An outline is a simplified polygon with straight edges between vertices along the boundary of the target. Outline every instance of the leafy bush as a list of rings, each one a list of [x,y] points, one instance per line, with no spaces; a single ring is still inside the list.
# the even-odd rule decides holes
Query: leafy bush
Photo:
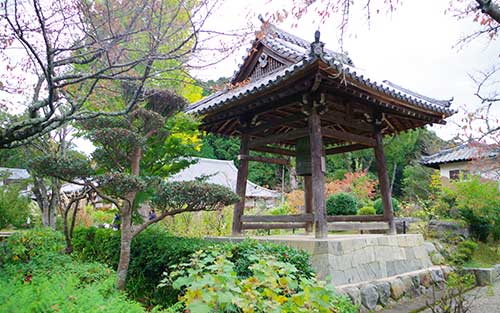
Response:
[[[64,246],[63,235],[48,229],[40,229],[14,235],[4,242],[4,249],[7,253],[0,271],[0,312],[144,312],[143,308],[137,303],[126,299],[126,295],[116,290],[114,271],[102,264],[77,262],[69,256],[61,252]]]
[[[0,229],[7,227],[9,224],[15,227],[19,227],[25,224],[30,212],[29,213],[29,208],[30,200],[26,197],[20,195],[21,190],[21,186],[11,185],[4,186],[0,186]]]
[[[133,239],[131,250],[131,260],[129,268],[129,277],[127,283],[127,289],[133,297],[149,304],[160,304],[164,306],[171,305],[177,301],[179,291],[168,286],[164,288],[157,288],[163,273],[170,273],[173,266],[187,262],[193,253],[216,243],[196,238],[187,238],[173,237],[159,227],[150,227]],[[252,255],[259,253],[265,253],[275,255],[278,260],[294,263],[303,277],[310,277],[313,271],[309,263],[308,253],[283,246],[268,244],[262,244],[255,241],[245,241],[238,244],[218,243],[233,255],[231,260],[236,266],[238,275],[242,277],[248,275],[248,267],[252,264],[250,260]],[[114,268],[118,265],[119,255],[120,233],[107,229],[87,228],[89,229],[76,229],[73,239],[74,249],[82,260],[102,262]]]
[[[266,245],[255,240],[246,240],[238,244],[226,246],[226,250],[230,250],[232,257],[229,259],[234,263],[236,272],[239,277],[246,278],[251,275],[250,266],[255,263],[255,255],[272,255],[279,261],[293,264],[297,269],[297,275],[301,278],[309,278],[314,277],[314,271],[310,264],[309,254],[304,251],[291,248],[283,245],[266,243]]]
[[[275,256],[263,254],[256,254],[251,257],[252,264],[249,268],[249,277],[243,278],[238,276],[236,266],[231,260],[232,254],[217,247],[211,247],[206,250],[196,252],[192,257],[189,263],[182,264],[178,270],[172,273],[162,281],[161,286],[172,285],[175,289],[185,290],[179,299],[182,305],[177,312],[183,312],[183,307],[192,312],[342,312],[346,313],[357,312],[357,308],[347,298],[337,296],[333,293],[333,288],[317,281],[313,278],[299,278],[299,272],[293,264],[277,260]]]
[[[328,198],[326,203],[327,215],[356,215],[358,208],[358,202],[355,196],[351,194],[347,193],[340,193],[332,195]]]
[[[382,200],[383,199],[379,198],[374,201],[373,206],[375,208],[376,212],[376,214],[383,214],[383,205]],[[393,212],[396,213],[400,211],[399,203],[397,200],[397,199],[391,197]]]
[[[488,218],[477,215],[473,210],[464,208],[460,210],[460,215],[463,219],[469,226],[469,229],[472,237],[477,240],[484,242],[487,242],[490,234],[493,232],[494,226],[492,222]]]
[[[361,208],[360,208],[358,212],[358,215],[375,215],[376,213],[376,211],[374,207],[372,206],[366,206]]]
[[[469,240],[466,240],[459,243],[456,248],[451,255],[451,262],[456,265],[462,265],[467,262],[471,261],[473,255],[475,251],[478,247],[478,244],[474,242]]]
[[[27,262],[40,255],[53,254],[57,254],[63,251],[65,246],[64,237],[61,233],[47,228],[39,228],[21,232],[16,232],[6,240],[6,242],[3,246],[3,253],[0,253],[0,264]]]
[[[500,193],[497,182],[488,181],[484,182],[477,175],[466,181],[462,181],[454,182],[451,187],[449,193],[454,193],[456,206],[459,210],[461,216],[469,225],[472,236],[481,241],[486,242],[491,234],[494,240],[500,239],[500,214],[497,213],[500,206]]]
[[[154,303],[168,305],[177,301],[178,292],[172,289],[166,288],[158,289],[157,286],[161,278],[162,272],[170,272],[170,266],[187,261],[192,253],[207,246],[210,242],[198,239],[173,237],[159,227],[150,227],[132,240],[131,257],[127,282],[127,289],[132,296],[147,303]],[[73,238],[74,250],[82,260],[102,262],[113,268],[117,268],[120,250],[120,233],[109,229],[85,228],[87,229],[76,229]]]

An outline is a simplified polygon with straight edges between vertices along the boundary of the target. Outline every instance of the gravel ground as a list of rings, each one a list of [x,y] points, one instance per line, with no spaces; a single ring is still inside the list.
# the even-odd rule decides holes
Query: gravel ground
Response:
[[[476,289],[480,296],[474,303],[471,313],[500,313],[500,281],[496,280],[498,281],[492,286],[488,287],[483,287],[479,289]]]
[[[472,296],[477,296],[477,299],[473,303],[472,309],[467,313],[500,313],[500,282],[498,279],[493,286],[476,288],[467,293]],[[412,312],[431,313],[430,310],[419,311],[419,309],[424,308],[426,304],[426,301],[430,301],[431,298],[428,295],[401,302],[389,308],[382,310],[383,313],[408,313]]]

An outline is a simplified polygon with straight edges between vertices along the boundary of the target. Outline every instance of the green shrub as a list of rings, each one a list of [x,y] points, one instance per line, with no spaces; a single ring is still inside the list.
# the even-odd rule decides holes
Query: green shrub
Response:
[[[48,228],[39,228],[21,232],[16,232],[6,240],[6,242],[3,246],[3,253],[0,253],[0,264],[11,263],[27,262],[31,259],[39,255],[52,254],[57,254],[63,251],[65,246],[64,237],[61,233]]]
[[[250,266],[255,263],[255,255],[272,255],[279,261],[293,264],[297,269],[297,275],[304,278],[309,278],[314,277],[314,271],[310,264],[310,258],[308,253],[302,250],[294,249],[284,245],[274,244],[268,243],[264,244],[254,240],[246,240],[238,244],[225,246],[227,251],[228,249],[231,253],[230,261],[234,263],[236,272],[238,277],[245,278],[249,277],[251,274]]]
[[[214,244],[214,242],[201,239],[173,237],[159,227],[150,227],[133,239],[132,244],[127,289],[133,297],[149,304],[159,304],[167,306],[177,302],[179,291],[169,287],[157,288],[163,273],[170,273],[173,266],[187,262],[194,252]],[[313,271],[309,263],[308,253],[283,246],[268,244],[262,244],[255,241],[245,241],[238,244],[220,244],[226,251],[230,251],[233,256],[231,260],[236,266],[239,276],[243,277],[248,274],[248,268],[252,263],[251,256],[260,253],[275,255],[278,260],[294,263],[303,277],[309,277]],[[89,229],[76,229],[73,237],[74,251],[84,260],[102,262],[114,268],[118,266],[120,239],[120,233],[106,229],[87,228]]]
[[[4,228],[10,225],[16,227],[20,227],[25,224],[30,212],[29,206],[30,202],[29,198],[20,195],[21,190],[21,186],[11,185],[7,185],[3,186],[0,186],[0,229]]]
[[[486,242],[491,235],[492,239],[496,240],[500,239],[500,215],[498,211],[500,207],[500,193],[497,183],[492,181],[483,182],[479,176],[474,176],[470,180],[453,182],[451,189],[455,193],[456,199],[455,203],[459,211],[461,216],[469,225],[472,236],[481,241]]]
[[[161,286],[171,285],[175,288],[184,291],[179,299],[182,306],[178,306],[178,312],[183,312],[185,308],[191,312],[333,312],[354,313],[358,310],[347,298],[336,296],[332,287],[317,281],[313,278],[299,278],[298,270],[293,264],[281,261],[269,254],[255,254],[252,258],[252,263],[249,267],[249,276],[245,278],[237,276],[236,266],[231,260],[232,254],[218,247],[210,247],[206,250],[196,252],[192,257],[189,263],[182,264],[177,271],[173,272],[163,280]]]
[[[470,240],[466,240],[459,243],[456,248],[452,253],[451,256],[451,262],[456,265],[462,265],[467,262],[471,261],[473,255],[475,251],[478,247],[478,244]]]
[[[347,193],[340,193],[332,195],[328,198],[326,203],[327,215],[356,215],[358,208],[358,202],[355,196],[351,194]]]
[[[465,208],[461,208],[459,212],[464,221],[469,225],[469,229],[471,236],[475,239],[483,242],[487,242],[490,235],[494,231],[494,226],[492,222],[486,217],[481,216],[476,214],[473,210]]]
[[[62,235],[49,229],[38,229],[23,233],[17,233],[2,243],[5,253],[4,262],[0,268],[0,312],[144,312],[143,306],[127,299],[125,294],[117,291],[115,287],[116,274],[111,268],[99,263],[76,262],[71,256],[62,253],[64,243]]]
[[[383,199],[379,198],[374,201],[373,206],[375,208],[376,212],[376,214],[383,214],[384,211],[383,206],[382,200]],[[399,202],[397,199],[391,197],[393,212],[396,213],[400,211]]]
[[[150,227],[132,240],[131,255],[127,283],[127,290],[135,299],[140,299],[146,303],[169,305],[177,301],[178,291],[168,288],[157,289],[157,286],[163,272],[169,272],[171,266],[187,261],[192,253],[209,245],[210,242],[199,239],[173,237],[159,227]],[[120,245],[120,233],[109,229],[83,228],[75,230],[73,237],[74,250],[82,260],[102,262],[116,269],[119,261]]]
[[[374,207],[372,206],[366,206],[361,208],[360,208],[358,212],[358,215],[375,215],[376,213],[376,211]]]

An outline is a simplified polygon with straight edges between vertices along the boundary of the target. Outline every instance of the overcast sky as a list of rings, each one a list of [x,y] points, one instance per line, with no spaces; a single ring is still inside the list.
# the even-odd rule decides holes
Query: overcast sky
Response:
[[[452,108],[459,109],[465,106],[469,109],[479,106],[479,101],[474,95],[476,87],[467,74],[473,74],[480,70],[486,70],[498,62],[500,40],[492,41],[479,39],[461,48],[456,47],[457,42],[466,35],[477,29],[477,24],[469,20],[460,20],[445,12],[449,5],[449,1],[441,0],[407,0],[402,3],[393,14],[383,13],[375,14],[376,8],[372,8],[372,18],[369,26],[364,12],[354,9],[354,15],[349,22],[348,32],[344,37],[344,50],[348,52],[356,67],[366,71],[376,78],[387,79],[409,89],[437,99],[447,99],[454,98]],[[228,0],[220,8],[209,26],[221,30],[226,30],[242,27],[250,21],[257,27],[261,24],[255,16],[281,8],[290,10],[291,0],[274,1],[262,0],[245,1],[241,0]],[[298,27],[292,28],[293,19],[288,19],[282,24],[278,26],[298,36],[312,41],[314,32],[318,27],[321,32],[321,39],[331,50],[339,50],[339,33],[336,20],[332,19],[323,25],[317,22],[318,16],[313,13],[300,20]],[[216,79],[222,76],[231,76],[241,60],[249,44],[217,66],[196,73],[201,79]],[[448,125],[432,127],[443,139],[451,139],[459,130],[455,123],[464,115],[462,111],[449,119]],[[500,117],[500,109],[498,106],[493,113]]]

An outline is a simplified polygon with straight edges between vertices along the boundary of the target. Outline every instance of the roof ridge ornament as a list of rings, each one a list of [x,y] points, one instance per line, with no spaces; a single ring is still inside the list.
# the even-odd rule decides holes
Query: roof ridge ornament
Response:
[[[314,58],[323,58],[325,52],[324,49],[324,43],[320,41],[320,31],[318,30],[316,30],[314,35],[315,39],[315,41],[311,43],[310,48],[311,46],[310,56]]]

